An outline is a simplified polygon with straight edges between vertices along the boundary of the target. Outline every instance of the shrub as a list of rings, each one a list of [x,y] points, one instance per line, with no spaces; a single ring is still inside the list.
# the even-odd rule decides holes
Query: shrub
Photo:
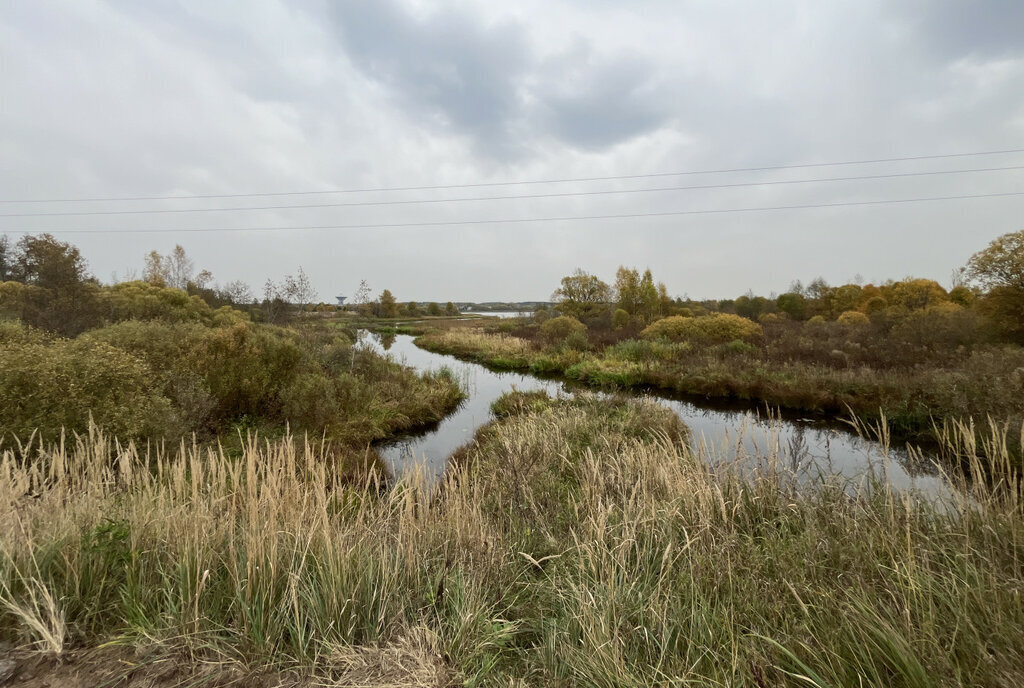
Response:
[[[677,342],[686,341],[701,344],[716,344],[729,342],[735,340],[752,340],[760,338],[764,333],[760,325],[740,316],[720,313],[701,317],[691,318],[672,316],[658,321],[649,326],[642,332],[642,336],[648,339],[657,339],[662,338]]]
[[[858,311],[849,310],[844,312],[837,318],[837,322],[842,325],[853,327],[868,325],[870,324],[870,320],[866,314]]]
[[[953,288],[949,293],[950,301],[960,306],[969,307],[976,301],[976,294],[970,289],[962,285]]]
[[[90,418],[99,426],[122,438],[159,435],[175,424],[170,402],[154,388],[151,370],[138,358],[125,351],[101,342],[83,339],[73,340],[33,341],[29,338],[21,341],[9,340],[0,343],[0,423],[3,433],[27,439],[35,429],[48,439],[56,438],[63,428],[70,432],[88,432]]]
[[[279,392],[298,370],[303,354],[294,335],[278,328],[258,327],[241,323],[231,327],[209,330],[188,354],[188,364],[203,377],[217,401],[216,416],[221,419],[229,419],[244,415],[255,417],[276,417],[280,411]]]
[[[585,339],[587,330],[586,326],[574,317],[568,316],[559,316],[543,323],[540,328],[540,338],[550,345],[568,342],[571,336],[573,339],[572,344],[578,344],[581,336]]]
[[[671,361],[677,359],[691,351],[692,346],[689,342],[673,343],[664,339],[650,340],[642,340],[626,339],[605,350],[605,357],[625,361],[640,362]]]
[[[935,281],[926,279],[909,279],[894,283],[887,288],[889,295],[888,301],[895,305],[902,306],[910,310],[922,309],[941,302],[949,300],[948,295],[944,288]]]
[[[794,319],[802,319],[805,314],[807,306],[805,297],[802,294],[794,292],[781,294],[776,300],[776,306],[780,311],[785,313]]]
[[[881,296],[873,296],[865,301],[861,308],[864,313],[868,315],[884,312],[888,306],[888,302]]]
[[[186,321],[200,321],[209,324],[213,319],[213,312],[209,305],[198,296],[192,296],[179,289],[159,286],[141,281],[134,281],[117,284],[102,291],[101,298],[105,315],[112,321],[119,321],[131,319],[144,320],[160,319],[177,322]]]
[[[911,312],[892,329],[891,336],[914,345],[932,348],[955,348],[961,346],[968,346],[978,343],[982,340],[983,329],[978,315],[951,302],[943,302],[925,309]]]
[[[34,328],[27,327],[16,321],[6,321],[0,320],[0,345],[7,343],[46,343],[50,337],[42,331]]]
[[[776,323],[780,321],[779,315],[772,313],[764,313],[759,316],[758,321],[763,324]]]
[[[757,347],[741,340],[733,340],[723,346],[724,351],[729,354],[737,356],[751,354],[757,351]]]
[[[195,431],[208,426],[215,402],[202,373],[189,364],[190,354],[212,330],[198,323],[131,320],[91,331],[81,336],[82,340],[116,347],[128,352],[145,363],[152,372],[154,386],[174,404],[185,431]]]
[[[614,311],[612,318],[612,325],[615,330],[621,330],[629,326],[630,319],[630,315],[626,310],[619,308]]]

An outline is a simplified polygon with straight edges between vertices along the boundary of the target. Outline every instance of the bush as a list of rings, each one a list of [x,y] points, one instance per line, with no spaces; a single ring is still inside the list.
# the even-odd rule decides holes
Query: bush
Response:
[[[158,392],[153,383],[151,370],[138,358],[125,351],[98,341],[57,339],[52,341],[33,341],[30,337],[20,341],[12,339],[0,343],[0,424],[5,437],[15,436],[25,440],[36,430],[52,441],[63,428],[70,432],[88,432],[90,418],[100,427],[124,439],[160,435],[173,427],[175,421],[170,402]]]
[[[692,346],[689,342],[671,343],[664,339],[652,340],[641,340],[627,339],[607,348],[605,352],[605,357],[619,360],[637,362],[666,362],[678,359],[691,351]]]
[[[619,308],[614,311],[612,318],[612,325],[615,330],[621,330],[629,326],[630,316],[626,310]]]
[[[728,354],[736,356],[746,355],[754,353],[758,351],[757,347],[741,340],[734,340],[722,346],[723,350]]]
[[[91,331],[81,336],[82,340],[113,346],[128,352],[146,363],[153,376],[153,385],[177,408],[183,431],[194,431],[206,428],[211,424],[211,415],[216,404],[202,372],[190,365],[190,354],[212,330],[198,323],[131,320]]]
[[[642,333],[643,337],[649,339],[663,338],[676,342],[686,341],[698,344],[718,344],[738,340],[746,341],[758,339],[763,336],[763,330],[760,325],[740,316],[720,313],[691,319],[680,316],[672,316],[658,321],[647,327]]]
[[[870,320],[867,315],[861,312],[852,310],[843,312],[837,319],[837,322],[841,325],[853,327],[864,326],[870,324]]]
[[[585,345],[587,329],[585,325],[576,318],[569,316],[558,316],[543,323],[540,328],[540,338],[550,345],[565,343],[579,345],[581,336]]]
[[[861,306],[863,312],[868,315],[884,312],[888,307],[888,302],[882,296],[872,296]]]
[[[192,321],[211,323],[213,319],[213,312],[209,305],[198,296],[192,296],[179,289],[158,286],[142,281],[134,281],[117,284],[102,291],[101,298],[105,315],[112,321],[161,319],[175,322]]]
[[[280,414],[279,392],[298,371],[303,355],[295,335],[279,328],[253,326],[242,323],[231,327],[209,330],[188,354],[188,365],[203,377],[217,401],[216,417],[225,420],[244,415],[253,417],[272,418]]]
[[[962,346],[970,346],[982,340],[983,329],[978,315],[951,302],[945,302],[920,310],[911,312],[891,330],[891,335],[895,338],[921,347],[950,349]]]
[[[976,301],[976,294],[970,289],[962,285],[953,288],[949,293],[949,297],[952,302],[960,306],[969,307]]]

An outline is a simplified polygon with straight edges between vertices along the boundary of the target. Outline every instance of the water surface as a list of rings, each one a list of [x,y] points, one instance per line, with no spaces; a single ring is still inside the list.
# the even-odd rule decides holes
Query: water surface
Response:
[[[823,475],[837,475],[854,480],[873,475],[888,481],[894,488],[915,490],[927,495],[940,496],[948,494],[949,488],[930,466],[911,465],[907,452],[896,449],[885,450],[879,443],[865,439],[835,423],[794,417],[769,417],[752,405],[729,409],[720,403],[698,403],[690,399],[674,399],[656,392],[630,392],[632,396],[643,397],[673,410],[691,429],[693,447],[719,460],[763,456],[773,451],[784,457],[792,468],[811,479]],[[506,392],[515,389],[522,391],[542,390],[553,396],[574,394],[576,390],[565,382],[512,372],[495,372],[481,365],[416,348],[410,335],[382,337],[363,332],[361,336],[362,345],[371,348],[419,371],[437,370],[444,366],[452,371],[468,393],[466,401],[432,430],[391,441],[379,447],[380,454],[394,475],[400,475],[414,465],[420,465],[430,476],[437,477],[445,470],[448,458],[454,450],[471,440],[478,428],[491,420],[490,404]]]

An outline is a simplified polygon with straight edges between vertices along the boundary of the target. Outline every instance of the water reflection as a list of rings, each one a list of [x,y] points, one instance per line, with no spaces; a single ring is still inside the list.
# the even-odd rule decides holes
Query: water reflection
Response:
[[[656,393],[638,394],[674,411],[691,430],[693,449],[710,462],[747,462],[754,470],[761,464],[780,460],[804,480],[819,480],[824,476],[838,475],[853,481],[863,481],[872,476],[902,490],[913,490],[932,496],[948,495],[948,487],[931,466],[915,465],[906,452],[865,439],[839,425],[797,418],[786,418],[764,411],[698,405],[691,400],[671,399]],[[490,404],[512,388],[524,391],[542,390],[553,396],[574,394],[574,389],[557,380],[541,379],[530,375],[494,372],[480,365],[419,349],[408,335],[388,336],[362,335],[362,345],[384,352],[399,362],[421,371],[447,368],[455,374],[469,395],[466,401],[429,432],[398,439],[380,447],[380,452],[391,471],[398,475],[414,465],[420,465],[429,476],[440,477],[452,452],[470,440],[480,426],[491,420]]]

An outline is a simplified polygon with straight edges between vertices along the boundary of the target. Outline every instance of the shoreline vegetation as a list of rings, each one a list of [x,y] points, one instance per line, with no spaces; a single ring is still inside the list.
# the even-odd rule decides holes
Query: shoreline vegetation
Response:
[[[993,486],[949,476],[960,489],[948,504],[933,505],[877,484],[802,483],[788,471],[785,454],[763,455],[758,473],[692,453],[678,417],[652,403],[582,397],[568,401],[515,392],[498,401],[495,420],[461,450],[441,484],[429,487],[414,476],[383,492],[377,475],[355,485],[334,470],[315,442],[249,440],[237,458],[213,447],[187,446],[146,454],[95,431],[30,459],[7,447],[0,456],[1,626],[5,639],[34,645],[16,654],[21,677],[89,671],[114,685],[173,685],[194,680],[218,687],[261,680],[277,685],[622,685],[1003,686],[1024,682],[1024,620],[1019,563],[1024,555],[1024,521],[1019,473]],[[966,433],[949,436],[946,450],[982,462]]]
[[[1021,387],[1024,353],[1016,348],[981,350],[950,365],[897,371],[766,361],[754,347],[716,346],[702,351],[665,341],[625,340],[604,348],[546,346],[529,338],[538,328],[527,325],[509,334],[504,323],[493,328],[406,331],[417,335],[413,343],[431,352],[453,356],[497,370],[525,372],[545,376],[555,375],[599,389],[653,389],[707,399],[742,400],[834,418],[849,418],[851,411],[862,422],[874,423],[884,418],[898,439],[934,441],[938,432],[952,421],[971,418],[985,425],[987,417],[1015,423],[1021,419]]]
[[[497,369],[557,375],[597,388],[653,388],[694,397],[743,400],[790,410],[873,423],[884,419],[896,438],[933,444],[957,422],[978,426],[979,440],[990,434],[990,425],[1016,429],[1024,420],[1024,237],[1023,231],[1001,236],[969,259],[948,290],[932,280],[912,278],[876,284],[830,285],[819,278],[806,285],[795,281],[786,293],[764,297],[749,293],[734,299],[702,300],[670,297],[663,283],[656,283],[651,272],[620,266],[612,284],[580,269],[562,279],[551,308],[538,308],[531,316],[449,329],[424,322],[403,331],[417,334],[416,344],[432,352],[452,355]],[[1008,448],[1020,463],[1023,438],[1013,435]]]

